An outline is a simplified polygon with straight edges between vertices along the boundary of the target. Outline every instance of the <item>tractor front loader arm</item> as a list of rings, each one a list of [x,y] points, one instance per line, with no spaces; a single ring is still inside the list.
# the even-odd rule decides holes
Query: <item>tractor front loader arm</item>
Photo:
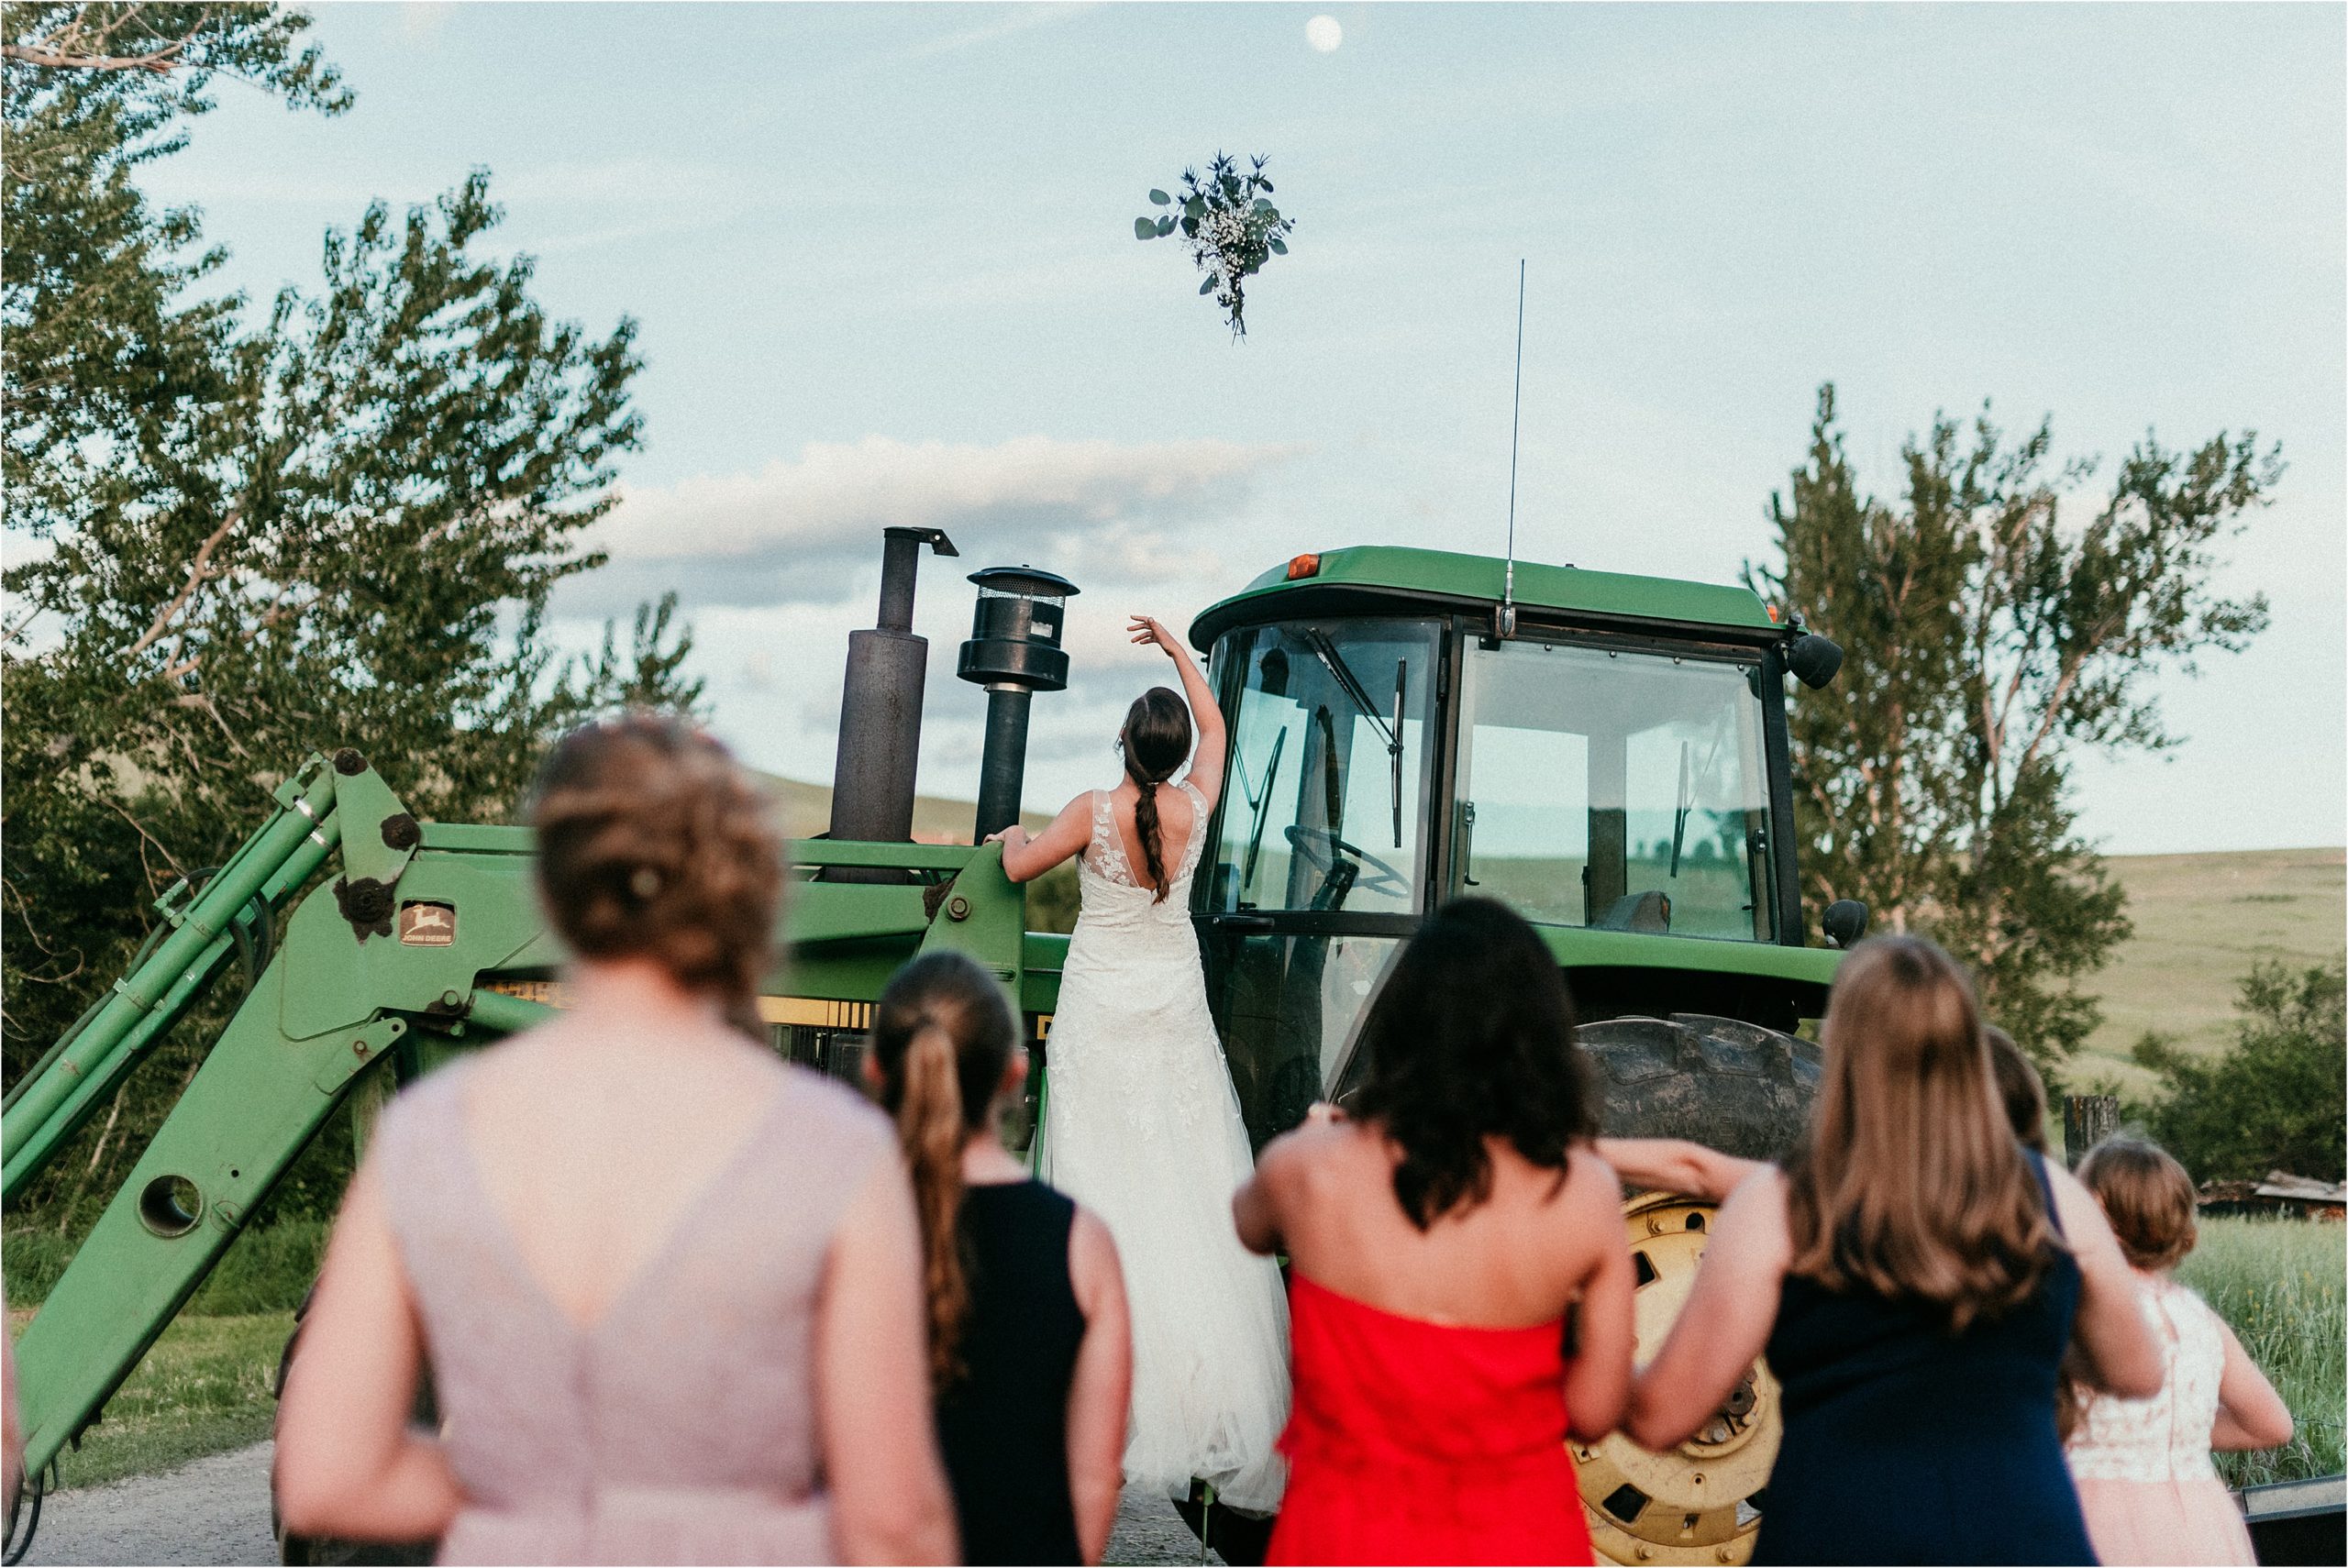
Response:
[[[485,973],[548,971],[557,959],[531,895],[526,831],[416,823],[356,753],[346,753],[298,797],[310,809],[282,812],[187,906],[189,918],[34,1077],[7,1116],[11,1191],[127,1072],[165,1022],[183,1012],[218,965],[225,929],[194,922],[203,909],[244,911],[253,898],[295,891],[339,836],[343,875],[302,900],[287,920],[285,937],[17,1343],[28,1474],[38,1472],[97,1414],[356,1083],[408,1077],[438,1042],[470,1043],[530,1025],[548,1009],[482,987]],[[230,876],[246,857],[269,864],[251,878]],[[39,1151],[18,1145],[19,1111]],[[182,965],[175,974],[158,970],[167,955]]]

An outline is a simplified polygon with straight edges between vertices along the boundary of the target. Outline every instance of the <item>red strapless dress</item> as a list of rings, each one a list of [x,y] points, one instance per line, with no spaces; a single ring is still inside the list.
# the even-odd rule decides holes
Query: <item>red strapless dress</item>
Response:
[[[1280,1443],[1291,1470],[1268,1554],[1271,1563],[1591,1563],[1593,1554],[1567,1451],[1562,1321],[1522,1330],[1444,1326],[1373,1309],[1290,1274],[1292,1414]]]

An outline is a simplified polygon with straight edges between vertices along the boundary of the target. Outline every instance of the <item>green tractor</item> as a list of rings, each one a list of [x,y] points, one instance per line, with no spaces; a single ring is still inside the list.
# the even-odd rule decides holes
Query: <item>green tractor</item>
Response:
[[[1785,705],[1789,682],[1832,679],[1840,651],[1748,591],[1401,547],[1354,547],[1294,558],[1202,613],[1191,627],[1230,726],[1229,771],[1192,896],[1210,997],[1249,1133],[1258,1146],[1352,1087],[1361,1018],[1400,946],[1431,908],[1467,892],[1501,899],[1537,923],[1568,979],[1604,1076],[1610,1132],[1694,1137],[1740,1154],[1773,1154],[1797,1130],[1819,1066],[1798,1025],[1822,1014],[1840,954],[1865,926],[1863,906],[1832,906],[1816,946],[1798,895]],[[164,896],[155,940],[6,1097],[5,1187],[11,1198],[238,957],[244,999],[17,1344],[29,1474],[40,1471],[93,1420],[328,1117],[351,1096],[362,1112],[451,1057],[536,1023],[560,1003],[559,955],[534,904],[526,830],[415,821],[357,749],[312,760],[278,790],[278,810],[224,867]],[[925,645],[910,628],[920,551],[955,552],[936,530],[888,529],[879,625],[851,635],[830,834],[793,843],[780,963],[761,1005],[778,1051],[853,1082],[872,1000],[897,965],[930,947],[968,952],[1002,979],[1027,1020],[1036,1094],[1048,1094],[1049,1029],[1067,937],[1028,930],[1024,890],[1004,878],[996,849],[910,842]],[[1750,1555],[1777,1430],[1774,1386],[1759,1365],[1708,1428],[1676,1452],[1652,1455],[1619,1438],[1574,1449],[1599,1549],[1619,1562],[1740,1562]],[[1017,817],[1030,700],[1067,683],[1061,635],[1070,583],[1024,568],[985,570],[958,673],[990,691],[975,839]],[[1685,1295],[1710,1209],[1646,1194],[1625,1204],[1639,1279],[1639,1337],[1651,1349]]]

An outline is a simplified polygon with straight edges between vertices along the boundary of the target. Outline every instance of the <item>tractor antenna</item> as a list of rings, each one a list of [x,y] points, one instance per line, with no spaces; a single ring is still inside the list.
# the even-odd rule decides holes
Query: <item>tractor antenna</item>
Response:
[[[1503,602],[1497,615],[1496,634],[1502,638],[1514,636],[1516,614],[1513,600],[1514,534],[1519,440],[1521,424],[1523,339],[1525,291],[1525,260],[1521,258],[1512,433],[1512,447]]]

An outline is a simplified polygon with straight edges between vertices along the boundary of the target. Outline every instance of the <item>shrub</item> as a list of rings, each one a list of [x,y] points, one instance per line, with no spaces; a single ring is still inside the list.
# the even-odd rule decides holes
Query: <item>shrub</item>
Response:
[[[2152,1104],[2131,1107],[2131,1112],[2201,1181],[2256,1178],[2274,1169],[2334,1181],[2348,1174],[2348,960],[2294,972],[2280,963],[2259,963],[2242,982],[2235,1043],[2221,1055],[2198,1056],[2150,1033],[2135,1047],[2134,1059],[2158,1076],[2164,1091]]]

